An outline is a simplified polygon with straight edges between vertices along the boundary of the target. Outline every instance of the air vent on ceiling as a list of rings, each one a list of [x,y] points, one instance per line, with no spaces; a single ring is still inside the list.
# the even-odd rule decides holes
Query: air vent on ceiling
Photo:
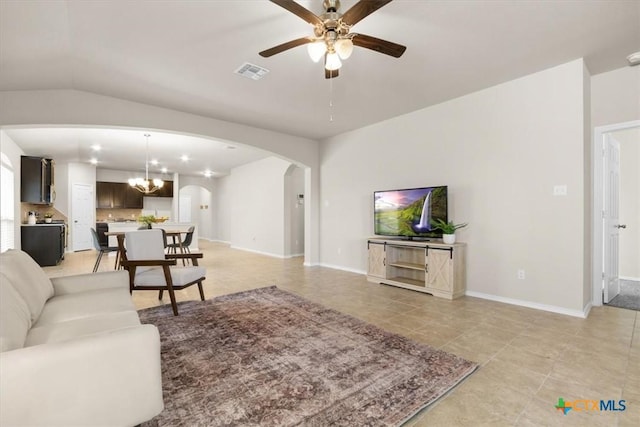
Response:
[[[239,75],[255,80],[259,80],[270,71],[254,64],[249,63],[245,63],[234,72]]]

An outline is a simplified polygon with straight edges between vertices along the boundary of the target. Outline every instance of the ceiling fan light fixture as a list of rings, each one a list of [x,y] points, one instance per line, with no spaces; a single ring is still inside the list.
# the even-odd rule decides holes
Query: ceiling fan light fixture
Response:
[[[307,47],[308,53],[313,62],[319,62],[326,52],[326,45],[323,40],[319,40],[308,44]]]
[[[342,60],[348,59],[351,55],[353,51],[354,44],[350,38],[344,38],[336,41],[334,45],[336,52]]]
[[[329,52],[326,56],[325,65],[325,69],[331,71],[338,70],[342,65],[340,58],[338,54],[334,52],[330,53]]]

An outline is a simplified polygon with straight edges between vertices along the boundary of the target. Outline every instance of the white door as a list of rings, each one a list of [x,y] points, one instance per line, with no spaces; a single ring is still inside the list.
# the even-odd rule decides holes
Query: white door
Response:
[[[72,205],[71,226],[72,250],[77,251],[86,250],[94,248],[92,235],[90,230],[93,225],[95,207],[95,200],[93,186],[84,184],[73,184],[72,191]]]
[[[604,285],[603,302],[607,303],[620,293],[619,273],[619,195],[620,150],[620,143],[613,138],[608,134],[604,134],[604,149],[605,153],[604,160],[604,213],[603,217],[604,233]]]

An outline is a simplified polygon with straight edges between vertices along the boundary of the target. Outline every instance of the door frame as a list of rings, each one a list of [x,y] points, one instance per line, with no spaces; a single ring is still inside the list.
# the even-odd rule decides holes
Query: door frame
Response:
[[[604,243],[603,238],[604,228],[602,223],[603,213],[604,189],[603,138],[606,133],[640,127],[640,120],[635,120],[627,122],[595,127],[592,143],[591,160],[592,180],[591,178],[592,190],[591,222],[592,226],[591,234],[592,240],[592,251],[591,255],[592,265],[592,306],[603,306],[603,284],[604,264],[603,260],[604,248]]]

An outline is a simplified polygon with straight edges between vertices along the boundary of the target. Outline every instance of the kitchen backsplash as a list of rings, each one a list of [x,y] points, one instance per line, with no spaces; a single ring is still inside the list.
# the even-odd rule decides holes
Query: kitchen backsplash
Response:
[[[66,216],[51,206],[44,206],[39,204],[21,203],[21,223],[26,224],[28,220],[28,211],[35,211],[38,220],[43,220],[46,213],[52,213],[52,220],[62,220],[68,223],[68,220]]]
[[[131,221],[136,221],[139,216],[143,214],[141,209],[96,209],[96,221],[99,222]]]

